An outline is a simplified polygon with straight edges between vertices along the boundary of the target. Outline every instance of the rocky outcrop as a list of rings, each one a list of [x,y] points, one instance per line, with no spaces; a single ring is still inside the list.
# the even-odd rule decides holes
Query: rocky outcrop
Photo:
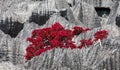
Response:
[[[106,0],[107,2],[103,0],[98,0],[100,1],[94,0],[64,0],[10,0],[12,1],[5,0],[3,1],[1,0],[0,7],[0,59],[0,70],[119,70],[120,68],[120,57],[120,47],[119,49],[120,43],[120,31],[118,26],[119,22],[119,10],[120,6],[118,1]],[[59,22],[66,28],[70,29],[74,26],[79,25],[85,27],[90,27],[92,31],[89,31],[78,36],[74,37],[73,41],[74,40],[76,44],[79,44],[78,41],[84,38],[84,39],[93,38],[93,34],[97,31],[105,29],[106,30],[108,30],[109,34],[107,38],[105,40],[101,41],[100,40],[93,45],[88,48],[76,49],[73,50],[69,49],[62,49],[56,48],[48,51],[44,53],[39,56],[33,58],[27,62],[25,62],[25,60],[24,56],[26,52],[25,50],[29,42],[26,41],[26,38],[31,36],[31,34],[32,30],[51,26],[54,22]],[[103,7],[111,9],[109,14],[100,14],[103,16],[99,16],[96,7],[103,8]],[[106,12],[106,10],[105,10],[101,11],[98,11],[102,13]]]
[[[3,70],[27,70],[25,68],[19,65],[20,66],[16,66],[14,65],[10,62],[1,62],[0,65],[0,69]]]

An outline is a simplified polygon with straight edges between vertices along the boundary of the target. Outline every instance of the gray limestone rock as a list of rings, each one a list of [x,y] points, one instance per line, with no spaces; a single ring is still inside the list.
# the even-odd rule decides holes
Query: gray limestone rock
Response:
[[[119,0],[1,0],[0,3],[0,55],[0,70],[120,70],[120,40],[120,36],[119,19],[120,21],[119,14],[120,16],[119,8],[120,10]],[[24,57],[24,56],[26,52],[26,48],[30,43],[26,41],[26,38],[31,36],[31,31],[39,28],[50,27],[54,22],[58,22],[64,27],[67,29],[73,29],[71,28],[77,25],[84,27],[85,28],[90,26],[91,30],[85,33],[81,33],[80,35],[74,37],[73,40],[78,46],[80,40],[83,39],[93,38],[94,40],[94,33],[100,30],[107,30],[109,34],[107,38],[106,39],[101,41],[99,40],[94,44],[89,47],[80,49],[72,49],[74,50],[61,48],[55,48],[33,58],[27,62],[24,61],[26,61]]]

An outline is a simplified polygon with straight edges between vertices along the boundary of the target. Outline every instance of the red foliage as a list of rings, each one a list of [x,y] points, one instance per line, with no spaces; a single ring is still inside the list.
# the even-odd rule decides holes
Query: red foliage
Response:
[[[80,35],[78,34],[86,32],[90,30],[90,28],[87,28],[83,29],[83,28],[79,26],[76,26],[72,29],[74,29],[73,32],[74,35]]]
[[[99,31],[94,34],[95,40],[96,42],[98,39],[102,40],[107,37],[108,33],[106,30],[103,30]]]
[[[70,49],[78,48],[80,49],[85,46],[89,46],[93,44],[93,42],[91,38],[87,40],[84,39],[80,41],[81,43],[82,44],[77,47],[72,40],[72,37],[73,39],[74,35],[78,35],[83,32],[85,32],[91,29],[87,28],[83,29],[82,27],[76,26],[72,29],[74,30],[66,29],[64,29],[64,28],[60,23],[56,22],[56,23],[51,26],[52,27],[45,28],[34,30],[32,32],[32,36],[27,38],[27,41],[31,42],[31,43],[26,49],[25,59],[28,60],[29,60],[34,57],[37,56],[38,56],[44,52],[53,48],[72,48]],[[96,40],[101,39],[101,40],[106,37],[108,33],[106,32],[108,31],[102,30],[104,31],[99,31],[94,34],[96,35],[94,35]]]
[[[89,46],[93,44],[93,42],[91,38],[87,40],[84,39],[80,40],[81,44],[80,46]]]
[[[50,43],[51,46],[54,47],[58,48],[64,45],[61,44],[63,43],[57,40],[51,40]]]
[[[78,48],[81,49],[84,47],[81,45],[79,45]]]
[[[82,31],[84,32],[88,32],[86,31],[92,30],[90,28],[86,28]]]
[[[54,22],[56,23],[52,25],[52,29],[56,31],[63,30],[65,28],[61,25],[60,24],[59,22]]]
[[[27,52],[25,56],[26,59],[28,60],[32,58],[33,56],[34,58],[34,54],[32,54],[36,51],[35,50],[32,44],[31,44],[26,48],[26,52]]]
[[[25,56],[26,61],[27,60],[31,60],[29,59],[33,58],[33,53],[31,53],[27,52]]]
[[[74,35],[78,35],[82,32],[83,32],[84,29],[81,27],[76,26],[72,29],[74,29],[73,32]]]

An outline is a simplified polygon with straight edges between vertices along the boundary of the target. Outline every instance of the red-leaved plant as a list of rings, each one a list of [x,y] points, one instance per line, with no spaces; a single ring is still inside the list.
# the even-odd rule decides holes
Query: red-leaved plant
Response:
[[[106,30],[103,30],[99,31],[94,34],[95,40],[96,42],[98,39],[102,40],[107,37],[108,33]]]
[[[32,32],[32,36],[28,38],[27,37],[27,41],[31,42],[26,49],[25,59],[28,60],[29,60],[34,57],[37,56],[38,56],[42,53],[53,48],[69,48],[73,49],[78,48],[80,49],[85,46],[89,46],[88,47],[93,44],[93,42],[91,38],[87,40],[84,39],[79,41],[82,43],[78,46],[76,46],[72,40],[72,38],[76,35],[80,35],[78,34],[83,33],[91,29],[89,28],[85,28],[85,29],[79,26],[72,27],[74,28],[72,30],[68,29],[65,29],[60,23],[56,22],[55,21],[55,25],[54,23],[51,27],[45,28],[34,30]],[[108,34],[107,31],[104,30],[102,31],[103,30],[96,32],[94,36],[95,38],[94,42],[95,41],[97,41],[99,39],[103,40],[103,39],[107,37]]]

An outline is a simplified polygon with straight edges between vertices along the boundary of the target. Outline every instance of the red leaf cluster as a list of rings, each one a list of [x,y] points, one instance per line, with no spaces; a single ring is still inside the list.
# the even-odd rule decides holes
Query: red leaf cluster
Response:
[[[107,37],[108,33],[106,30],[101,30],[99,31],[94,34],[95,40],[96,42],[98,39],[102,40]]]
[[[80,26],[76,26],[72,29],[74,29],[73,32],[74,35],[80,35],[78,34],[83,33],[91,29],[89,28],[85,28],[85,29]]]
[[[78,48],[80,49],[85,46],[89,46],[93,44],[93,42],[91,38],[87,40],[84,39],[80,41],[82,43],[77,47],[72,40],[72,38],[76,35],[78,35],[83,32],[83,33],[91,29],[87,28],[83,29],[82,27],[77,26],[73,27],[73,30],[68,29],[64,29],[64,28],[60,23],[56,22],[56,23],[51,26],[51,27],[39,29],[32,31],[32,36],[28,38],[27,37],[27,41],[31,42],[31,44],[26,48],[26,52],[25,56],[26,60],[30,60],[32,58],[36,56],[38,56],[44,52],[53,48],[72,48],[70,49]],[[107,36],[107,32],[105,31],[100,31],[96,33],[94,34],[96,35],[94,35],[96,39],[96,40],[101,39],[101,40]]]
[[[84,39],[80,40],[81,44],[81,46],[89,46],[93,44],[93,42],[91,38],[87,40]]]

